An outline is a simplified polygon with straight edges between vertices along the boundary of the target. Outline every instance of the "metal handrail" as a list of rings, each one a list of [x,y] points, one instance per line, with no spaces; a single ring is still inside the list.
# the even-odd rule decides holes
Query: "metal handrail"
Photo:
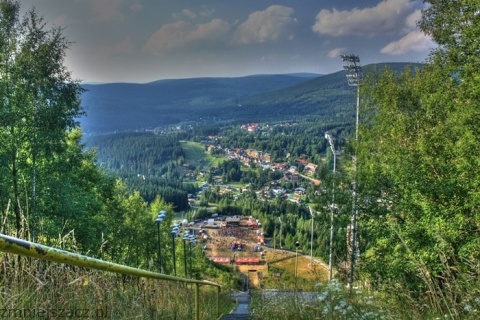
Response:
[[[216,304],[217,312],[219,316],[219,296],[222,285],[209,281],[189,279],[167,275],[145,270],[139,269],[110,262],[67,251],[54,248],[5,235],[0,233],[0,251],[51,261],[59,263],[94,269],[110,272],[147,278],[195,284],[195,319],[199,320],[199,285],[205,285],[217,287],[217,300]]]

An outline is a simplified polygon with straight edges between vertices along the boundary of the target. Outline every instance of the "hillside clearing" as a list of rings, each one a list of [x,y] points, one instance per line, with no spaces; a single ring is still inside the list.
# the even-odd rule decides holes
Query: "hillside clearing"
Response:
[[[196,161],[200,161],[204,159],[206,155],[205,154],[205,150],[203,145],[199,143],[191,141],[182,142],[182,148],[185,153],[185,157],[187,161],[192,162]]]

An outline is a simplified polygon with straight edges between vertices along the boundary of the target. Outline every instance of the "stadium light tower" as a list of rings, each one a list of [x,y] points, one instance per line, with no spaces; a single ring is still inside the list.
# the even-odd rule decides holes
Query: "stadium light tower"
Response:
[[[336,162],[336,153],[334,144],[332,136],[328,133],[325,133],[325,137],[328,142],[332,152],[334,161],[333,164],[333,175],[332,198],[331,210],[330,223],[330,229],[329,252],[329,281],[331,281],[333,277],[333,245],[334,223],[334,215],[336,211],[335,196]]]
[[[351,54],[346,55],[340,55],[344,63],[344,68],[347,72],[347,77],[348,85],[357,87],[356,123],[355,134],[355,140],[354,171],[354,177],[352,197],[352,211],[351,234],[351,264],[349,278],[349,287],[353,289],[353,282],[357,252],[358,215],[357,202],[357,192],[358,188],[357,181],[358,162],[357,160],[358,146],[359,124],[360,87],[360,81],[362,77],[362,69],[360,65],[360,59],[357,55]]]

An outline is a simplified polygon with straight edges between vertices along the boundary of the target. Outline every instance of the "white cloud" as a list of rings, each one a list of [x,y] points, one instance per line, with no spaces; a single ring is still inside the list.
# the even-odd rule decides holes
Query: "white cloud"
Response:
[[[392,55],[401,55],[411,51],[419,52],[426,51],[434,47],[435,45],[431,38],[427,36],[421,31],[413,31],[408,34],[399,40],[392,42],[383,48],[381,49],[381,53]]]
[[[145,51],[152,53],[159,53],[166,50],[172,49],[176,49],[189,46],[196,46],[217,43],[225,44],[230,27],[227,22],[220,19],[214,19],[209,22],[204,24],[191,25],[193,24],[184,21],[180,21],[173,23],[164,25],[152,35],[145,46]]]
[[[336,36],[343,36],[347,35],[366,36],[370,37],[380,35],[393,34],[403,29],[405,22],[405,18],[411,14],[415,7],[415,2],[408,0],[387,0],[381,2],[375,7],[361,9],[355,8],[351,10],[339,11],[335,9],[331,10],[323,9],[317,14],[315,23],[311,29],[316,33]]]
[[[185,18],[192,19],[196,18],[197,14],[189,9],[184,9],[180,11],[182,12],[177,13],[173,13],[172,15],[174,19],[180,19]]]
[[[190,20],[192,20],[198,17],[201,17],[206,18],[212,16],[215,11],[214,9],[210,9],[204,6],[203,6],[196,12],[192,11],[192,10],[187,8],[183,9],[179,12],[175,13],[172,14],[172,17],[177,20],[181,20],[186,18]]]
[[[344,48],[336,48],[334,49],[330,51],[329,50],[328,57],[333,58],[337,58],[342,54],[344,53],[346,49]]]
[[[204,17],[208,17],[213,15],[215,13],[215,9],[211,9],[206,7],[203,7],[200,12],[199,11],[200,16]]]
[[[211,40],[215,41],[220,40],[224,41],[224,36],[229,32],[230,28],[229,24],[223,20],[219,19],[214,19],[209,22],[204,24],[199,24],[195,26],[195,27],[189,35],[189,41],[206,40]]]
[[[250,14],[248,19],[238,27],[234,36],[234,42],[240,44],[260,43],[280,40],[281,38],[292,40],[294,37],[294,29],[297,23],[296,19],[292,17],[294,10],[288,7],[277,5],[273,5],[262,11],[258,11]]]
[[[123,41],[117,44],[110,46],[105,46],[100,48],[98,54],[99,58],[109,58],[113,56],[116,56],[123,55],[121,56],[130,55],[134,52],[134,45],[130,37],[126,36]]]
[[[422,17],[422,14],[420,9],[416,10],[413,13],[406,17],[405,22],[405,33],[409,33],[410,32],[418,29],[417,25],[418,21],[420,21]]]

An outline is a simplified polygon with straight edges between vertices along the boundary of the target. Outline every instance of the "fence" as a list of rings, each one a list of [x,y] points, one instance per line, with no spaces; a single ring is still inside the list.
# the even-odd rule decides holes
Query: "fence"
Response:
[[[94,269],[121,274],[167,281],[194,285],[194,310],[196,320],[200,320],[199,297],[200,292],[199,288],[201,285],[217,287],[216,298],[216,314],[220,317],[219,306],[219,298],[221,285],[209,281],[189,279],[162,274],[109,262],[70,252],[50,247],[35,243],[1,234],[0,235],[0,251],[51,261],[59,263]]]

